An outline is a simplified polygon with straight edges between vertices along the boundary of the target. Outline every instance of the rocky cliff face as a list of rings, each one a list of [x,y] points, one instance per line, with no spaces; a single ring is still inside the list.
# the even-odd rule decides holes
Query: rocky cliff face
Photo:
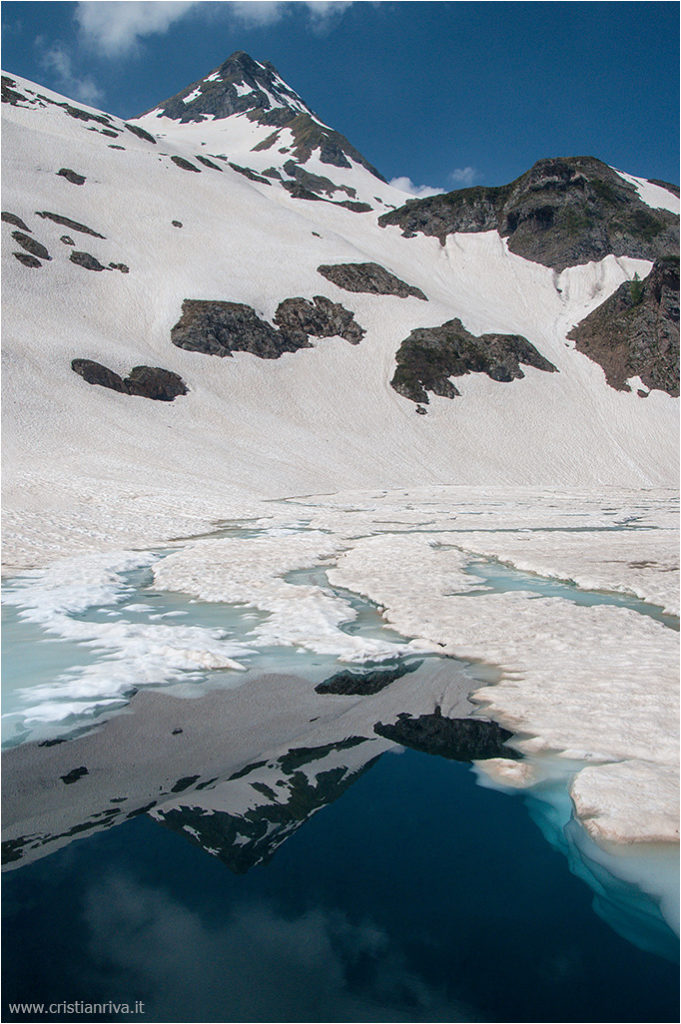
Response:
[[[679,243],[678,218],[667,210],[653,209],[642,201],[634,187],[607,165],[592,157],[539,160],[530,170],[508,185],[497,187],[474,187],[410,202],[378,218],[380,226],[399,225],[407,236],[421,233],[438,237],[443,244],[447,235],[457,232],[478,232],[495,230],[508,239],[509,251],[560,271],[570,266],[600,259],[609,254],[653,260],[677,250]]]
[[[567,335],[576,341],[576,348],[603,367],[609,385],[619,390],[630,390],[626,380],[637,375],[647,388],[662,390],[673,396],[679,395],[679,257],[669,256],[656,261],[650,274],[643,282],[626,282]]]

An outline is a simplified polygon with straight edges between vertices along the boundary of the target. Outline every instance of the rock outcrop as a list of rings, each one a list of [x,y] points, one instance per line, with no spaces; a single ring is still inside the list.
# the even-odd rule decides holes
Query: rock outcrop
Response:
[[[643,281],[625,282],[603,303],[576,326],[567,336],[575,341],[578,350],[603,367],[608,385],[619,390],[630,390],[626,380],[637,375],[649,389],[662,390],[673,396],[679,396],[679,257],[669,256],[656,261],[648,277]]]
[[[91,228],[68,217],[47,211],[37,212],[38,217],[50,220],[57,224],[62,225],[80,233],[84,233],[97,238],[103,239],[105,236]]]
[[[355,321],[353,312],[323,296],[315,296],[312,301],[301,298],[289,298],[280,303],[273,319],[280,329],[290,340],[298,343],[298,347],[307,347],[309,335],[321,338],[338,336],[354,344],[359,344],[365,333],[364,329]]]
[[[72,370],[89,383],[98,385],[124,394],[140,396],[159,401],[172,401],[176,397],[187,394],[188,390],[182,378],[177,374],[162,368],[143,365],[134,367],[126,379],[96,361],[85,359],[73,359],[71,365]]]
[[[24,231],[29,232],[31,230],[19,216],[7,211],[3,211],[0,215],[0,219],[4,222],[14,225]]]
[[[201,173],[200,169],[195,166],[189,161],[182,157],[177,155],[172,155],[170,158],[173,163],[181,169],[197,173]]]
[[[447,398],[453,398],[460,394],[449,378],[462,376],[472,372],[484,372],[494,381],[507,382],[525,377],[519,365],[525,364],[546,372],[557,372],[556,367],[541,355],[527,339],[519,335],[488,334],[477,337],[467,331],[459,319],[453,319],[438,327],[415,329],[401,344],[396,355],[397,367],[390,385],[402,396],[418,403],[429,404],[428,392]]]
[[[122,377],[96,361],[85,359],[74,359],[71,363],[72,370],[79,375],[89,384],[95,384],[125,394],[125,385]]]
[[[63,177],[72,184],[81,185],[86,181],[86,177],[76,172],[69,168],[62,168],[57,172],[58,176]]]
[[[395,295],[401,297],[414,296],[425,301],[428,299],[421,289],[407,284],[378,264],[371,263],[351,264],[320,265],[317,269],[320,274],[333,283],[347,291],[386,295]]]
[[[258,317],[253,308],[241,303],[205,300],[183,300],[181,319],[171,329],[171,342],[180,348],[222,357],[228,356],[237,351],[247,352],[265,359],[277,359],[285,352],[293,352],[310,346],[309,336],[328,337],[339,335],[354,344],[360,341],[365,332],[354,320],[354,313],[322,296],[315,296],[312,301],[301,298],[285,299],[279,306],[274,317],[276,328]]]
[[[635,187],[604,163],[592,157],[539,160],[530,170],[508,185],[493,188],[480,186],[408,202],[403,206],[378,218],[380,226],[398,225],[408,237],[420,233],[437,237],[443,244],[448,235],[457,232],[479,232],[495,230],[508,239],[509,251],[559,271],[571,266],[601,259],[610,253],[651,260],[678,251],[679,241],[678,217],[666,210],[652,208],[642,201]]]
[[[17,230],[12,233],[12,238],[24,249],[34,257],[47,261],[51,260],[49,253],[45,246],[43,245],[30,235],[24,233],[21,231]]]
[[[87,252],[74,250],[70,254],[70,261],[88,270],[99,272],[106,269],[96,258]]]

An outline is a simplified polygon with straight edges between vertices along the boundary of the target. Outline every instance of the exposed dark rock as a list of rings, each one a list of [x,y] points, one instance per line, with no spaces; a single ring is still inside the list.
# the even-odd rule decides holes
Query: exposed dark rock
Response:
[[[36,268],[43,266],[40,260],[27,253],[13,252],[13,254],[17,260],[27,267]]]
[[[271,181],[269,179],[247,167],[243,167],[234,163],[230,162],[229,163],[230,168],[246,177],[250,180],[271,185]]]
[[[87,769],[84,765],[80,767],[75,768],[66,774],[60,777],[66,785],[74,783],[84,776],[89,774]]]
[[[71,363],[72,370],[81,376],[88,384],[96,384],[101,386],[118,392],[125,393],[126,389],[123,378],[100,363],[87,359],[74,359]]]
[[[336,192],[341,191],[352,198],[356,197],[356,190],[347,185],[337,185],[327,177],[309,172],[294,161],[289,159],[284,165],[284,171],[301,185],[313,192],[331,196]]]
[[[427,301],[426,295],[418,288],[407,284],[376,263],[320,265],[316,271],[339,287],[349,291],[375,294],[394,295],[401,297],[413,296]]]
[[[298,182],[293,181],[283,181],[283,186],[291,195],[293,198],[311,201],[327,201],[325,198],[310,190]]]
[[[133,368],[127,378],[123,378],[103,365],[89,359],[74,359],[71,364],[71,368],[88,382],[119,392],[160,401],[172,401],[174,398],[188,393],[185,383],[178,374],[159,367],[139,366]]]
[[[280,303],[273,319],[280,328],[281,333],[287,336],[292,343],[297,343],[297,347],[306,347],[308,335],[321,338],[339,336],[353,344],[358,344],[366,332],[354,319],[354,313],[323,296],[315,296],[312,301],[301,298],[289,298]]]
[[[187,394],[188,390],[183,380],[178,374],[159,367],[153,367],[142,365],[133,368],[123,383],[128,394],[140,396],[159,401],[172,401],[176,397]]]
[[[79,232],[103,239],[105,236],[87,226],[73,220],[67,217],[47,211],[37,211],[37,215],[44,219],[48,219],[54,222]]]
[[[29,102],[27,97],[22,94],[15,88],[17,84],[15,80],[3,75],[1,79],[0,96],[2,103],[7,103],[11,105],[16,106],[23,102]]]
[[[635,187],[602,162],[592,157],[541,160],[519,178],[507,185],[495,188],[478,186],[420,200],[410,200],[403,206],[378,218],[380,226],[399,225],[407,236],[421,233],[438,237],[443,245],[446,236],[455,232],[477,232],[495,230],[508,239],[509,249],[518,255],[561,271],[566,267],[604,258],[609,253],[653,260],[659,256],[679,251],[678,217],[668,211],[649,207],[640,198]]]
[[[129,267],[123,263],[119,263],[109,262],[109,268],[111,269],[118,270],[122,273],[126,274],[129,273]]]
[[[274,131],[269,135],[251,148],[251,152],[257,152],[264,151],[272,147],[278,139],[280,134],[279,131]]]
[[[51,260],[48,250],[44,246],[31,236],[17,230],[12,232],[12,238],[23,248],[32,255],[43,260]]]
[[[68,103],[55,103],[55,105],[63,107],[68,115],[75,119],[81,120],[87,122],[92,121],[106,126],[111,124],[111,118],[107,115],[94,114],[94,113],[75,107]],[[41,100],[47,98],[40,96]]]
[[[219,119],[254,109],[269,110],[272,106],[270,96],[284,105],[291,101],[301,102],[299,97],[278,79],[276,69],[267,61],[257,63],[242,51],[237,51],[203,79],[193,83],[152,109],[159,109],[165,116],[184,123],[201,122],[207,116]],[[249,86],[251,91],[246,93],[236,86]],[[198,95],[187,102],[186,97],[198,91]]]
[[[197,173],[201,173],[200,169],[195,167],[194,165],[182,157],[173,154],[170,158],[178,167],[187,171],[192,171]]]
[[[423,661],[419,661],[408,663],[403,662],[391,668],[375,669],[367,671],[343,671],[332,676],[316,686],[315,691],[321,694],[359,694],[364,695],[377,693],[396,680],[418,669]]]
[[[277,358],[285,351],[293,351],[300,346],[290,344],[284,335],[258,317],[252,307],[241,303],[204,300],[183,300],[181,319],[171,329],[171,342],[180,348],[223,357],[230,356],[233,351],[247,351],[262,358]]]
[[[352,212],[361,213],[369,212],[373,209],[369,204],[362,202],[358,202],[351,200],[346,200],[334,203],[334,205],[341,206],[352,211]]]
[[[390,385],[402,396],[423,405],[429,404],[428,391],[442,397],[451,398],[461,394],[448,378],[462,376],[472,372],[483,372],[496,381],[506,382],[524,377],[520,363],[548,372],[557,372],[555,366],[545,359],[527,339],[518,335],[489,334],[477,337],[467,332],[458,318],[437,327],[415,329],[401,344],[396,354],[397,368]]]
[[[114,149],[117,150],[125,150],[125,147],[120,145],[114,144],[109,144],[108,148]]]
[[[21,218],[9,212],[3,211],[0,215],[1,220],[4,222],[9,223],[27,232],[31,231]]]
[[[126,129],[142,140],[155,144],[158,142],[151,134],[141,127],[126,122],[124,125]]]
[[[23,857],[23,850],[27,843],[35,839],[35,836],[27,836],[23,835],[14,839],[2,842],[1,851],[1,863],[4,864],[15,862]],[[4,86],[3,89],[3,102],[6,102],[4,98]]]
[[[176,220],[171,221],[172,225],[178,228],[182,228],[183,226],[182,222]]]
[[[442,716],[439,707],[434,714],[413,717],[402,713],[395,724],[378,723],[373,727],[376,734],[413,749],[458,761],[470,761],[495,757],[518,758],[517,754],[504,744],[513,734],[494,722],[474,718],[452,719]]]
[[[104,128],[98,130],[100,134],[115,138],[119,137],[120,133],[110,129]],[[95,128],[91,130],[96,130]]]
[[[176,793],[182,792],[188,788],[200,778],[200,775],[195,775],[193,776],[183,777],[177,780],[171,789],[171,792]]]
[[[64,235],[60,237],[60,241],[61,241],[65,244],[73,246],[75,243],[73,239],[69,236],[68,235]]]
[[[279,171],[275,167],[270,167],[262,172],[264,176],[282,181],[282,177]]]
[[[86,177],[68,168],[61,168],[57,173],[58,175],[63,177],[72,184],[81,185],[86,181]]]
[[[365,332],[354,320],[354,313],[322,296],[316,296],[312,301],[301,298],[286,299],[280,304],[274,318],[279,329],[260,319],[252,307],[240,303],[204,300],[183,300],[181,319],[171,330],[171,341],[180,348],[225,357],[236,351],[247,351],[261,358],[276,359],[285,352],[292,352],[309,346],[308,336],[327,337],[338,335],[355,344],[362,338]]]
[[[629,390],[626,380],[637,375],[648,388],[662,390],[673,396],[679,395],[679,257],[669,256],[656,261],[648,277],[642,282],[625,282],[603,303],[576,326],[567,336],[575,340],[577,349],[603,367],[608,385],[619,390]]]
[[[423,406],[417,405],[416,410],[415,410],[417,414],[422,415],[426,415],[427,411]]]
[[[320,124],[315,118],[308,113],[284,108],[277,108],[270,112],[255,110],[247,113],[248,118],[262,124],[288,128],[293,136],[294,143],[290,150],[296,162],[303,164],[308,160],[314,151],[318,151],[320,162],[333,166],[347,168],[352,166],[348,158],[363,166],[376,177],[385,182],[385,180],[378,170],[366,160],[360,152],[341,134]],[[279,131],[271,139],[270,146],[276,143]]]
[[[105,270],[105,267],[93,256],[86,252],[73,250],[70,254],[70,261],[86,269],[99,272]]]
[[[222,173],[223,169],[212,161],[206,157],[197,154],[196,159],[206,166],[215,170]]]

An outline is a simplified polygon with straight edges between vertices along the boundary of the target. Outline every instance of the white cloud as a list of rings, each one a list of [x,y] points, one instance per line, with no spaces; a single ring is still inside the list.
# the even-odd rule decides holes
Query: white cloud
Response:
[[[197,6],[196,0],[156,0],[149,2],[134,0],[85,0],[77,4],[76,18],[83,42],[104,55],[111,57],[120,56],[134,51],[142,37],[166,32],[176,22]]]
[[[81,41],[90,48],[107,57],[119,57],[135,52],[144,37],[166,33],[176,22],[193,12],[203,17],[225,16],[247,28],[267,27],[280,21],[292,13],[295,4],[286,0],[237,0],[233,2],[215,3],[197,0],[101,0],[82,0],[77,4],[76,15]],[[352,0],[306,0],[302,4],[308,16],[308,22],[313,31],[324,31],[352,4]]]
[[[470,166],[467,166],[462,168],[457,168],[449,174],[449,179],[455,184],[465,187],[470,186],[478,175],[476,169]]]
[[[72,58],[62,43],[56,43],[42,54],[40,60],[42,65],[55,76],[57,86],[71,97],[76,98],[87,104],[95,105],[103,96],[103,92],[90,76],[79,76],[74,72]],[[35,42],[39,45],[45,45],[40,36]]]
[[[310,0],[304,4],[309,13],[310,21],[313,30],[320,33],[328,30],[331,26],[334,20],[340,17],[348,7],[352,6],[353,0]]]
[[[236,1],[227,5],[230,11],[238,22],[246,27],[261,27],[273,24],[281,20],[287,13],[288,4],[279,0],[234,0]]]
[[[424,185],[415,185],[408,176],[403,176],[392,179],[388,184],[400,190],[418,198],[424,198],[436,195],[443,194],[445,190],[441,188]]]
[[[89,933],[88,966],[111,999],[130,997],[117,989],[123,977],[147,995],[157,1020],[201,1020],[215,1014],[216,997],[230,1004],[234,1020],[298,1020],[302,1002],[315,1013],[318,1020],[361,1021],[385,1019],[388,1011],[390,1021],[473,1020],[470,1009],[457,1004],[445,992],[422,977],[410,963],[400,943],[399,929],[395,937],[369,921],[353,922],[339,909],[313,907],[299,914],[281,914],[274,904],[230,900],[218,922],[198,906],[188,906],[166,893],[163,886],[154,887],[123,876],[106,876],[87,888],[83,910]],[[357,966],[361,966],[361,983],[350,981]]]

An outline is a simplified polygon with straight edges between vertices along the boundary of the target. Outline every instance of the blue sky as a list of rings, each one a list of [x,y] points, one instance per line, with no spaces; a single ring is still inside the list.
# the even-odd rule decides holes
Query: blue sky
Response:
[[[256,2],[131,2],[2,3],[2,67],[123,117],[134,116],[208,73],[237,48],[274,63],[282,75],[325,121],[343,133],[389,178],[407,176],[413,183],[450,189],[472,184],[502,184],[524,172],[540,157],[592,154],[632,174],[679,181],[679,8],[675,2],[477,2]]]

